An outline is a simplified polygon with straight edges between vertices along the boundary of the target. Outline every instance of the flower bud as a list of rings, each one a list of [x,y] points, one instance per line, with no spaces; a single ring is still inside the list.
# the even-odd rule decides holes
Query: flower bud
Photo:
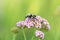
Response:
[[[14,33],[18,33],[19,32],[19,28],[18,27],[14,27],[10,30]]]

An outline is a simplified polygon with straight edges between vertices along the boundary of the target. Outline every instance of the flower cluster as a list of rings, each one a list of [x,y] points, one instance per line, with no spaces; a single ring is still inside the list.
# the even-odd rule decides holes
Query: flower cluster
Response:
[[[44,39],[44,33],[42,31],[36,30],[35,35],[36,33],[36,37],[40,37],[40,39]]]
[[[37,28],[41,28],[39,29],[44,28],[46,28],[44,29],[50,30],[50,26],[47,20],[39,16],[34,15],[30,14],[31,15],[27,15],[25,20],[24,21],[20,21],[16,23],[17,26],[23,28],[27,27],[28,28],[34,27]],[[35,34],[36,32],[36,37],[40,37],[42,40],[44,37],[44,33],[38,30],[36,30]]]

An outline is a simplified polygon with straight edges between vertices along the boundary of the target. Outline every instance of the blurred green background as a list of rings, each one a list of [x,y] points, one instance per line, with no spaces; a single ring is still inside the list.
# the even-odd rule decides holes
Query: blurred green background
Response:
[[[51,26],[51,30],[50,31],[46,33],[45,38],[44,40],[60,40],[60,0],[0,0],[0,40],[13,40],[13,35],[10,29],[15,26],[16,26],[16,22],[21,21],[19,20],[24,20],[25,15],[29,13],[35,14],[47,19],[49,22]],[[22,39],[20,40],[24,40],[23,37],[24,36],[20,37]],[[29,38],[28,40],[30,40]],[[33,29],[32,28],[32,30],[33,30]],[[21,34],[22,34],[22,33],[21,32]],[[34,40],[35,40],[35,39],[34,38]]]

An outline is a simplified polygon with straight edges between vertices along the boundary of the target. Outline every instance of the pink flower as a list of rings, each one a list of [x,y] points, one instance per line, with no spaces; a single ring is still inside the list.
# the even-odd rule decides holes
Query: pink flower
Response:
[[[46,19],[42,18],[42,20],[43,24],[48,25],[49,23]]]
[[[17,26],[22,28],[26,27],[29,28],[33,27],[41,29],[44,28],[48,30],[50,30],[50,26],[48,21],[45,19],[39,16],[34,15],[30,14],[31,15],[27,15],[25,20],[20,22],[17,22],[16,24]],[[41,38],[39,39],[44,39],[44,33],[42,31],[36,30],[35,35],[35,36]]]
[[[34,19],[35,21],[35,27],[37,28],[41,28],[41,24],[42,18],[40,16],[36,16],[36,19]]]
[[[25,22],[24,23],[26,26],[27,27],[29,28],[34,26],[34,23],[31,18],[26,18]]]
[[[45,28],[49,30],[50,30],[50,26],[47,20],[43,18],[42,18],[39,16],[33,17],[33,14],[31,17],[27,17],[24,21],[18,22],[15,24],[20,27],[25,27],[26,26],[28,28],[34,27],[39,28]]]
[[[42,27],[48,30],[50,30],[50,26],[48,21],[46,19],[42,18]]]
[[[41,23],[37,21],[35,21],[35,27],[37,28],[41,28]]]
[[[37,29],[35,33],[36,37],[41,37],[39,38],[44,39],[44,33],[38,30]]]
[[[17,22],[16,25],[20,27],[24,27],[24,21],[20,21],[22,22]]]
[[[46,28],[48,30],[50,30],[50,25],[47,25]]]
[[[37,21],[41,22],[42,20],[43,19],[39,16],[36,16]]]

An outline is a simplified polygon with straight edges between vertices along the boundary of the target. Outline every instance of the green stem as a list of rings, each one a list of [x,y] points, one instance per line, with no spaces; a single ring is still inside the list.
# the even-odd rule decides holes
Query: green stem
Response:
[[[30,39],[33,40],[34,36]]]
[[[15,40],[16,34],[13,35],[13,40]]]
[[[23,32],[24,38],[26,40],[26,36],[23,28]]]
[[[35,33],[34,31],[32,38],[30,39],[33,40],[34,40],[33,37],[34,39]],[[33,30],[35,31],[35,29]]]
[[[39,38],[39,40],[40,40],[40,39]]]

